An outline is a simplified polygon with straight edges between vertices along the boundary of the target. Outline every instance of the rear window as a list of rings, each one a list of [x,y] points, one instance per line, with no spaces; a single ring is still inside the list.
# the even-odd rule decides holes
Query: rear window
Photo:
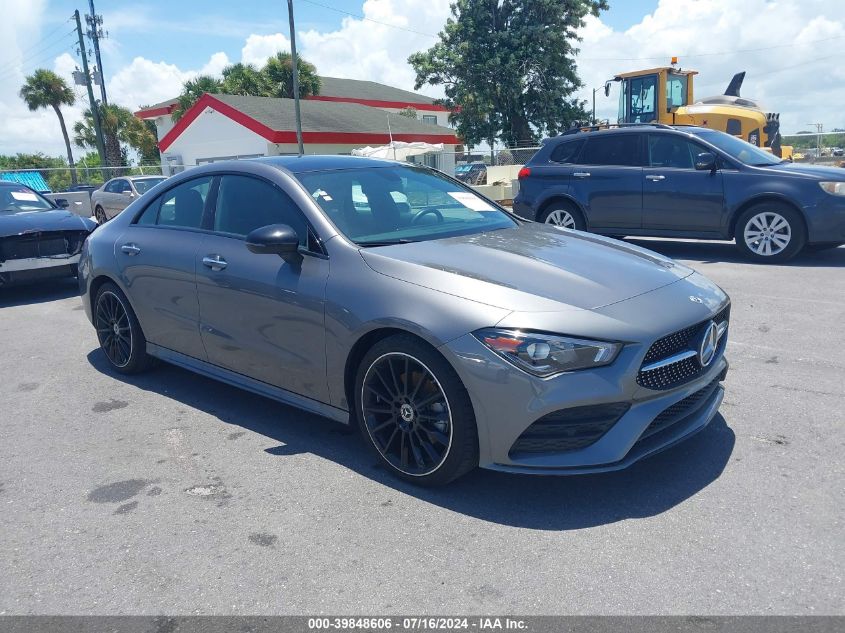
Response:
[[[583,140],[578,141],[564,142],[555,147],[550,156],[550,160],[554,162],[564,164],[575,163],[580,151],[584,144]]]
[[[580,160],[580,164],[595,165],[639,166],[638,154],[638,144],[639,136],[632,134],[608,134],[589,138]]]

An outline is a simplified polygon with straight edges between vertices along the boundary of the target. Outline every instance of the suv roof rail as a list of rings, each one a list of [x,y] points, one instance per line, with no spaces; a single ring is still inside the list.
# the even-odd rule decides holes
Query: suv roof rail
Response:
[[[604,129],[635,127],[639,127],[644,126],[665,129],[674,129],[669,125],[657,122],[643,123],[638,122],[636,123],[602,123],[595,125],[587,125],[585,126],[575,125],[559,135],[562,136],[576,134],[582,132],[589,132]]]

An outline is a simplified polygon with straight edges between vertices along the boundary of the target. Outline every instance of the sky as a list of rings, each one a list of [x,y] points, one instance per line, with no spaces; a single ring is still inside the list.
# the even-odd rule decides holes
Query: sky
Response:
[[[762,102],[767,111],[780,112],[782,129],[788,133],[810,128],[809,123],[823,123],[826,130],[845,126],[845,67],[842,54],[845,35],[843,0],[609,0],[610,10],[586,21],[576,60],[584,86],[577,95],[590,102],[593,90],[617,73],[667,64],[673,54],[680,58],[680,67],[699,70],[694,90],[697,97],[722,93],[734,72],[748,71],[741,93]],[[95,0],[109,37],[102,41],[103,64],[109,100],[133,109],[177,96],[183,82],[201,73],[219,75],[225,65],[241,61],[259,64],[276,51],[289,49],[289,32],[285,0]],[[324,75],[377,81],[413,90],[414,73],[406,61],[409,54],[432,46],[449,13],[449,0],[294,0],[298,50]],[[71,16],[75,8],[89,14],[88,0],[0,0],[0,40],[5,44],[0,51],[0,154],[40,151],[53,156],[65,154],[57,119],[52,111],[29,112],[17,93],[26,75],[41,66],[55,71],[72,83],[71,73],[80,64]],[[607,99],[600,90],[596,96],[598,117],[616,119],[616,93]],[[77,105],[64,110],[70,127],[79,118],[88,98],[80,85]],[[443,95],[430,85],[419,91],[434,97]]]

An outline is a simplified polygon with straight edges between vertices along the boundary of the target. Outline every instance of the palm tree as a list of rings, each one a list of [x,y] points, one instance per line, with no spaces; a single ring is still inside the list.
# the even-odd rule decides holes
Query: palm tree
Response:
[[[280,52],[268,59],[266,64],[260,72],[267,77],[272,85],[272,96],[288,98],[293,98],[293,69],[292,56],[285,52]],[[299,57],[298,66],[299,97],[319,94],[321,83],[314,65]]]
[[[272,96],[272,88],[267,77],[255,67],[249,64],[238,63],[228,66],[223,69],[222,92],[226,94],[239,95],[264,96]]]
[[[178,121],[199,99],[204,93],[219,93],[223,92],[223,86],[221,81],[213,77],[205,75],[200,75],[195,78],[184,83],[182,93],[178,98],[178,103],[171,116],[174,121]]]
[[[155,135],[145,123],[134,116],[130,110],[115,104],[104,105],[100,104],[99,109],[101,127],[103,134],[107,164],[113,167],[127,164],[127,145],[139,152],[142,162],[154,161],[158,154]],[[86,109],[83,114],[83,119],[74,125],[74,141],[78,147],[89,148],[96,148],[96,136],[90,109]]]
[[[58,117],[63,137],[65,142],[72,183],[77,185],[77,176],[68,133],[60,106],[65,105],[73,105],[75,101],[75,96],[73,91],[59,75],[47,69],[37,69],[33,74],[27,77],[24,84],[21,88],[19,94],[31,112],[43,108],[52,107]]]

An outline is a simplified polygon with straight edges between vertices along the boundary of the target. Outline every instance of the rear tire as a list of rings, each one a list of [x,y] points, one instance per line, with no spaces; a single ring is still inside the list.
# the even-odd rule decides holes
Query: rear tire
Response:
[[[432,347],[412,336],[401,334],[380,340],[364,356],[357,370],[354,389],[354,415],[365,442],[389,471],[404,480],[426,486],[445,485],[478,466],[478,434],[473,410],[469,395],[451,365]]]
[[[799,213],[789,205],[777,202],[764,202],[754,205],[741,214],[736,223],[735,234],[736,244],[746,257],[757,262],[778,263],[787,261],[799,253],[806,243],[806,231],[803,220]]]
[[[543,211],[538,219],[539,222],[573,230],[586,230],[586,224],[580,211],[574,205],[564,202],[553,202]]]
[[[95,218],[100,226],[101,225],[105,224],[108,220],[103,208],[99,205],[97,205],[94,212]]]
[[[93,312],[94,322],[101,348],[111,367],[122,374],[135,374],[147,370],[153,363],[153,358],[146,353],[146,339],[135,314],[124,293],[113,282],[106,282],[99,288],[95,299]]]

